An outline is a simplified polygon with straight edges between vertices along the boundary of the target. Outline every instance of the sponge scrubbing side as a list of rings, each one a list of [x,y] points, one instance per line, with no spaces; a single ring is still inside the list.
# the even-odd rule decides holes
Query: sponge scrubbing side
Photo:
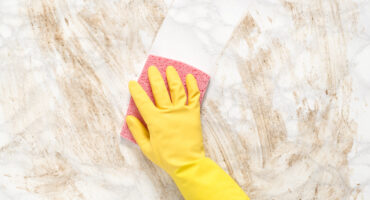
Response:
[[[156,66],[160,72],[166,84],[167,89],[168,89],[166,77],[166,68],[169,66],[173,66],[177,71],[184,85],[186,80],[186,75],[190,73],[194,76],[197,81],[200,92],[200,101],[202,102],[205,93],[209,82],[210,76],[207,74],[191,66],[181,62],[153,55],[149,55],[144,67],[139,78],[138,82],[146,92],[154,103],[154,100],[149,81],[147,71],[150,66]],[[137,108],[132,98],[130,98],[129,106],[126,115],[132,115],[136,117],[145,125],[146,125]],[[136,143],[128,127],[126,122],[125,122],[121,132],[121,136],[131,141]]]

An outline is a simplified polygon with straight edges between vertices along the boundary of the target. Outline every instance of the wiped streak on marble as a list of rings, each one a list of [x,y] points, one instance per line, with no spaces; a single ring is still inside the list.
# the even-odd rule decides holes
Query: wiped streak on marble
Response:
[[[19,2],[19,12],[15,15],[21,15],[22,20],[29,22],[24,27],[26,34],[18,36],[15,42],[25,42],[16,49],[9,48],[16,45],[10,43],[3,72],[1,86],[1,126],[7,140],[0,146],[1,176],[1,195],[17,198],[24,194],[23,198],[70,199],[173,199],[180,198],[179,192],[168,176],[152,165],[141,153],[136,145],[132,144],[119,145],[120,141],[119,133],[122,126],[124,113],[128,103],[129,93],[127,87],[128,80],[136,78],[146,58],[146,54],[166,13],[166,4],[160,0],[154,1],[91,1],[87,2],[54,0]]]
[[[160,1],[152,3],[145,1],[67,1],[46,0],[21,2],[16,5],[9,5],[1,13],[17,7],[8,20],[20,25],[13,37],[2,38],[7,32],[0,32],[0,133],[0,198],[35,199],[181,199],[176,187],[164,173],[144,158],[136,146],[123,140],[118,149],[119,134],[129,95],[126,84],[129,79],[135,79],[140,71],[147,52],[166,11],[165,4]],[[361,196],[362,185],[353,188],[348,182],[347,155],[357,128],[350,114],[349,103],[353,103],[351,88],[350,63],[346,60],[348,43],[356,30],[356,5],[348,1],[291,1],[251,3],[250,12],[238,26],[220,58],[214,72],[202,112],[203,126],[207,153],[232,175],[254,199],[279,199],[331,199],[341,195],[355,199]]]
[[[356,32],[356,12],[343,16],[341,10],[355,11],[358,7],[351,1],[318,1],[281,1],[281,9],[289,12],[294,27],[286,27],[286,35],[274,35],[261,29],[275,29],[272,25],[275,19],[265,12],[259,12],[258,3],[238,26],[219,60],[213,80],[213,90],[209,91],[204,107],[203,123],[207,150],[243,187],[252,199],[340,199],[357,198],[359,190],[350,186],[347,156],[351,150],[357,127],[356,123],[351,115],[350,105],[352,96],[352,78],[349,73],[349,66],[347,58],[347,43]],[[297,55],[296,48],[301,50]],[[232,159],[237,155],[239,159]]]

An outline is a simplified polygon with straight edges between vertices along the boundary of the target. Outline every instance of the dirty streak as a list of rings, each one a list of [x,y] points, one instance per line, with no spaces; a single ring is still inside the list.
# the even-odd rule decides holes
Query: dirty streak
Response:
[[[216,116],[230,116],[229,110],[219,109],[224,106],[226,101],[233,99],[232,106],[240,108],[240,113],[235,118],[242,121],[229,120],[225,117],[217,117],[217,121],[228,121],[218,125],[210,122],[205,124],[205,131],[214,132],[206,137],[224,138],[231,141],[237,135],[239,142],[227,142],[206,138],[210,145],[209,151],[217,153],[213,148],[225,149],[229,146],[229,151],[244,156],[240,164],[248,163],[244,173],[234,173],[241,169],[227,160],[220,160],[246,190],[252,199],[339,199],[357,196],[358,190],[350,187],[347,155],[351,150],[357,127],[355,121],[349,116],[352,87],[347,58],[347,44],[356,29],[356,11],[351,15],[341,15],[343,9],[356,10],[356,5],[350,1],[314,1],[305,2],[280,1],[291,15],[294,27],[290,32],[291,38],[282,40],[275,36],[270,36],[261,32],[261,26],[251,13],[246,15],[234,32],[219,60],[215,85],[222,87],[228,75],[226,71],[222,71],[222,66],[235,66],[228,69],[237,71],[240,76],[240,81],[234,80],[228,83],[236,86],[229,89],[232,96],[218,99],[212,99],[212,104],[205,107],[209,110],[206,122]],[[295,107],[295,111],[289,115],[276,105],[275,99],[278,91],[281,71],[283,79],[290,79],[296,85],[290,94],[296,102],[288,107]],[[286,49],[285,42],[300,45],[304,48],[304,54],[311,62],[306,63],[299,60],[294,49]],[[293,139],[288,137],[287,115],[295,120],[298,132]],[[297,74],[298,67],[307,72],[302,76]],[[256,46],[260,41],[264,41],[263,46]],[[207,128],[214,125],[217,129]],[[221,151],[220,157],[226,157]],[[267,15],[266,20],[272,20]]]
[[[112,7],[111,2],[93,1],[83,4],[83,8],[78,11],[71,7],[71,2],[67,1],[42,0],[38,2],[28,2],[27,7],[29,20],[39,45],[45,55],[61,61],[63,65],[51,66],[55,79],[60,97],[54,97],[58,108],[54,116],[56,123],[56,139],[61,146],[66,148],[63,153],[82,163],[87,163],[93,166],[102,166],[120,171],[129,167],[119,149],[120,135],[124,111],[121,105],[116,105],[113,93],[118,92],[124,96],[128,96],[127,86],[121,87],[125,90],[110,92],[111,80],[104,77],[106,73],[110,73],[114,76],[108,78],[119,80],[123,79],[120,83],[126,83],[129,77],[127,73],[135,73],[141,67],[135,65],[143,63],[150,45],[142,41],[142,33],[153,41],[165,15],[166,9],[163,1],[118,1]],[[61,197],[71,189],[77,179],[78,173],[71,170],[63,171],[64,177],[57,180],[53,173],[60,173],[69,166],[68,161],[59,154],[52,155],[46,154],[44,159],[34,165],[39,167],[30,171],[38,176],[32,175],[25,177],[28,183],[24,189],[31,192],[47,195],[54,192],[54,197]],[[152,174],[158,174],[158,169],[148,166],[145,171],[154,184],[159,186],[157,190],[160,196],[178,196],[178,191],[174,190],[169,194],[165,195],[170,181],[167,176]],[[55,169],[52,165],[44,165],[52,160],[62,164]],[[84,194],[79,192],[75,187],[74,197],[85,198]],[[141,162],[143,166],[147,166],[146,158],[142,157]],[[45,181],[55,182],[55,184],[43,185]],[[121,96],[119,102],[124,101]]]

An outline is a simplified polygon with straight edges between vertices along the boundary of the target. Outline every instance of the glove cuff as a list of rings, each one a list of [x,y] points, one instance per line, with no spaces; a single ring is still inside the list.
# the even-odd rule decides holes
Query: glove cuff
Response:
[[[196,161],[181,167],[182,168],[177,169],[174,173],[170,174],[182,194],[186,200],[205,200],[203,199],[212,200],[224,199],[243,200],[249,200],[248,196],[244,192],[239,186],[223,169],[218,166],[215,162],[208,158],[203,158]]]

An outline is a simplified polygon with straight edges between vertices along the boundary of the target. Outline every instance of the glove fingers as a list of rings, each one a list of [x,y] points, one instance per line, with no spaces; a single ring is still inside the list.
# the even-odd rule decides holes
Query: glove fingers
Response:
[[[199,104],[200,92],[198,87],[197,82],[195,78],[192,74],[187,74],[186,79],[186,83],[188,94],[188,105],[194,105]]]
[[[182,82],[175,68],[171,66],[168,66],[166,70],[166,74],[169,87],[170,90],[172,103],[175,105],[185,105],[186,103],[186,97],[185,90],[183,86]]]
[[[126,121],[129,129],[133,135],[137,143],[143,152],[148,158],[149,156],[151,151],[150,138],[148,130],[144,127],[144,125],[135,117],[130,115],[126,117]]]
[[[146,122],[149,119],[150,115],[155,109],[155,107],[153,103],[141,86],[135,81],[130,81],[129,84],[129,89],[135,103],[140,113]]]
[[[154,66],[150,66],[148,70],[148,75],[153,94],[157,107],[162,108],[168,107],[171,105],[171,101],[166,87],[163,79],[160,73],[156,67]]]

